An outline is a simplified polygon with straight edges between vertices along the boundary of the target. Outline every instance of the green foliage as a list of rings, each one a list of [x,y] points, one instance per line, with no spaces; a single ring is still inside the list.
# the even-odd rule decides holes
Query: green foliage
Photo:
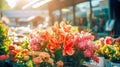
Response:
[[[20,62],[13,64],[17,67],[34,67],[32,60],[27,60],[29,61]]]
[[[43,63],[40,63],[39,67],[53,67],[50,63],[46,62],[41,62]]]
[[[0,23],[0,54],[7,54],[7,53],[9,49],[10,42],[8,34],[8,27],[6,26],[1,22]]]
[[[28,60],[25,64],[26,64],[26,67],[33,67],[33,63],[32,60]]]
[[[29,38],[27,38],[24,42],[23,40],[21,47],[25,49],[30,49],[28,48],[29,42]]]
[[[59,50],[56,50],[54,54],[55,56],[54,61],[56,62],[60,60],[63,60],[64,55],[63,57],[62,53],[62,49],[57,49]]]

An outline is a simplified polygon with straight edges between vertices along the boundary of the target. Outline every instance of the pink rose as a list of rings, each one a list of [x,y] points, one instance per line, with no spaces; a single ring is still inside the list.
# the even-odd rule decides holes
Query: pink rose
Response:
[[[36,36],[32,33],[29,34],[30,39],[34,38]]]
[[[91,58],[92,57],[93,51],[89,49],[85,50],[84,53],[85,57]]]
[[[7,55],[0,55],[0,60],[5,60],[9,58],[9,56]]]
[[[30,49],[33,50],[40,50],[41,48],[40,44],[37,39],[33,38],[35,39],[31,39],[30,41],[30,45],[29,43],[30,46]]]

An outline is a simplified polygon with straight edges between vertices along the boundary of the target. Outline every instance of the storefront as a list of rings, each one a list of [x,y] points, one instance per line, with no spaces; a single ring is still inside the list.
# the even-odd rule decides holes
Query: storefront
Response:
[[[90,8],[90,1],[89,1],[81,0],[77,2],[78,1],[71,0],[68,2],[67,0],[67,2],[63,0],[63,1],[59,3],[61,4],[56,4],[56,6],[50,4],[49,10],[50,12],[50,16],[56,18],[52,21],[60,21],[58,22],[63,21],[70,21],[72,25],[76,25],[79,26],[82,21],[84,21],[83,23],[88,21],[89,19],[90,9],[92,9],[92,17],[95,18],[104,18],[105,22],[108,20],[109,16],[109,6],[108,2],[109,4],[108,0],[93,0],[91,1],[92,3],[92,8]],[[66,5],[63,4],[68,4]],[[84,23],[83,25],[85,25]],[[62,5],[64,6],[61,6]]]

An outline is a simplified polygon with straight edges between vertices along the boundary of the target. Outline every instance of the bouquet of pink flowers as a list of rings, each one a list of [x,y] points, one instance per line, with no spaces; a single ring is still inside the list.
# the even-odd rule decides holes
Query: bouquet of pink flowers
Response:
[[[76,61],[77,67],[79,64],[79,66],[83,64],[83,61],[90,60],[92,60],[90,59],[97,61],[95,62],[99,62],[99,60],[96,53],[95,54],[95,50],[98,48],[93,44],[94,36],[92,34],[87,32],[83,32],[83,31],[79,33],[77,32],[73,32],[72,30],[72,26],[63,22],[61,24],[60,22],[60,26],[58,23],[53,24],[55,25],[53,26],[48,29],[45,29],[47,30],[40,32],[42,31],[36,30],[30,34],[30,42],[29,46],[30,50],[36,52],[37,50],[38,54],[36,58],[35,53],[33,54],[32,55],[34,61],[32,62],[36,63],[40,63],[38,64],[41,65],[41,63],[44,60],[44,62],[46,62],[51,59],[55,60],[47,63],[51,63],[52,66],[53,64],[53,62],[61,61],[66,62],[70,61],[72,62]],[[41,52],[46,53],[44,54],[49,55],[49,59],[47,56],[47,59],[43,60],[41,56]],[[39,59],[42,61],[37,61]],[[42,55],[44,56],[46,55],[44,55]],[[62,63],[61,65],[63,65]],[[59,66],[58,64],[57,66]]]

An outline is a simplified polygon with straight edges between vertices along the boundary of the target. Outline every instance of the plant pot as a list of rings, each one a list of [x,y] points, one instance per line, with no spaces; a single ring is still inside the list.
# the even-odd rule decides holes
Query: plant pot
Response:
[[[25,65],[18,63],[13,63],[13,65],[11,66],[16,67],[25,67]]]
[[[5,62],[6,61],[2,60],[0,62],[0,67],[4,67],[5,66]]]
[[[88,67],[85,65],[72,62],[64,62],[64,66],[62,67]]]
[[[51,63],[43,62],[38,65],[35,67],[54,67],[50,64]]]
[[[120,63],[111,62],[111,67],[120,67]]]
[[[74,65],[74,63],[70,62],[64,62],[64,66],[62,67],[73,67]]]
[[[105,67],[112,67],[111,64],[110,60],[109,59],[105,59]]]

